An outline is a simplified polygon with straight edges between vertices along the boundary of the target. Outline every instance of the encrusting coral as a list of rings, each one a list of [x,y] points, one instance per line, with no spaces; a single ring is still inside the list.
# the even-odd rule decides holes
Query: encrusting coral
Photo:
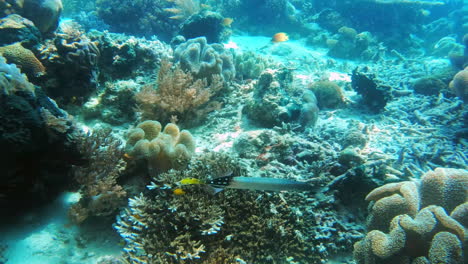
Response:
[[[420,182],[404,182],[387,184],[376,189],[369,193],[365,200],[375,201],[370,208],[370,214],[367,225],[369,232],[364,239],[355,244],[354,255],[358,264],[413,263],[446,263],[457,264],[466,263],[463,249],[465,245],[468,213],[468,171],[455,169],[438,168],[433,171],[427,172],[422,178]]]
[[[133,159],[143,159],[147,161],[149,169],[153,169],[159,171],[166,171],[172,168],[180,168],[187,164],[195,150],[195,142],[189,131],[185,130],[180,131],[177,125],[171,123],[167,124],[161,132],[162,125],[157,121],[147,120],[137,125],[137,127],[129,131],[127,135],[127,144],[125,149],[128,156]]]

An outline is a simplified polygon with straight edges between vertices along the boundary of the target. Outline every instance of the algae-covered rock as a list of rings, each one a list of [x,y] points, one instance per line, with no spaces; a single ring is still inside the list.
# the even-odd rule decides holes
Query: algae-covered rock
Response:
[[[12,14],[0,19],[0,36],[1,34],[0,42],[0,46],[12,44],[18,42],[22,42],[28,46],[36,45],[41,39],[41,34],[33,22],[17,14]]]
[[[362,96],[363,103],[371,110],[377,112],[381,111],[392,98],[391,92],[392,88],[381,81],[377,79],[375,74],[368,72],[367,68],[362,69],[356,68],[352,74],[352,86],[355,91]]]

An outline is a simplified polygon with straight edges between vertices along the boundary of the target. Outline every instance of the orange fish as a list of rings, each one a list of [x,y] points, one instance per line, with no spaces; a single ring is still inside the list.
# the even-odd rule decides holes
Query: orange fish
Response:
[[[187,193],[183,190],[184,189],[179,188],[177,188],[173,190],[173,194],[176,195],[183,195]]]
[[[277,33],[273,36],[271,40],[273,43],[277,43],[282,42],[289,40],[289,36],[285,33],[284,32],[280,32],[278,33]]]
[[[231,27],[231,25],[234,20],[231,18],[224,18],[221,23],[222,25],[227,27]]]

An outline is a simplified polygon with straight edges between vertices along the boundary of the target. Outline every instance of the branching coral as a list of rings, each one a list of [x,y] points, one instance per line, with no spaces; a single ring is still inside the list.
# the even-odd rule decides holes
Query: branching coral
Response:
[[[117,182],[118,178],[121,174],[124,168],[123,153],[123,149],[121,146],[121,142],[112,137],[110,130],[98,130],[90,134],[82,136],[80,144],[80,151],[85,157],[87,161],[87,165],[74,168],[74,173],[75,179],[81,186],[80,192],[81,198],[79,202],[71,207],[69,212],[69,216],[72,222],[79,224],[83,222],[90,216],[98,216],[105,217],[113,215],[122,204],[126,196],[126,192]]]
[[[387,263],[465,263],[463,249],[466,236],[466,219],[468,215],[467,207],[468,199],[468,172],[464,170],[438,168],[425,174],[422,178],[420,183],[410,182],[394,183],[385,185],[374,190],[365,198],[376,202],[372,205],[368,224],[369,232],[364,239],[355,244],[354,256],[358,264]]]
[[[154,177],[151,184],[147,186],[150,191],[129,200],[129,207],[123,211],[114,226],[126,242],[125,255],[129,261],[137,263],[217,263],[287,263],[292,260],[302,263],[321,263],[327,254],[333,251],[331,247],[342,248],[348,246],[357,239],[351,235],[347,225],[333,218],[332,213],[311,209],[311,203],[315,200],[312,193],[275,193],[234,190],[225,190],[215,195],[204,185],[181,185],[180,180],[191,177],[204,181],[230,173],[234,175],[245,175],[248,169],[238,159],[223,153],[207,153],[192,160],[188,170],[180,171],[172,170]],[[336,237],[336,243],[326,242]],[[316,202],[323,207],[326,202]],[[182,188],[184,193],[175,192]]]
[[[205,105],[204,110],[209,111],[209,106],[205,106],[211,97],[223,87],[223,82],[219,75],[214,75],[210,85],[208,85],[206,79],[200,79],[194,80],[192,74],[184,72],[178,65],[172,70],[172,64],[167,61],[163,61],[159,70],[157,85],[153,83],[144,87],[140,92],[136,94],[135,98],[142,113],[143,119],[155,118],[168,122],[172,116],[176,116],[178,120],[183,120],[192,119],[203,115],[202,106]]]

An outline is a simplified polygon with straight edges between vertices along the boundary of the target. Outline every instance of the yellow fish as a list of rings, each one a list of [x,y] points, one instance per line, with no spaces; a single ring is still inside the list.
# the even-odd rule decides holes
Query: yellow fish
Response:
[[[231,27],[231,25],[234,20],[231,18],[225,18],[223,19],[221,24],[224,26],[229,27]]]
[[[173,190],[173,194],[176,195],[183,195],[187,193],[183,190],[184,189],[179,188],[177,188]]]
[[[182,179],[180,182],[181,185],[188,185],[199,184],[203,184],[203,182],[198,179],[194,178],[184,178],[186,179]]]

